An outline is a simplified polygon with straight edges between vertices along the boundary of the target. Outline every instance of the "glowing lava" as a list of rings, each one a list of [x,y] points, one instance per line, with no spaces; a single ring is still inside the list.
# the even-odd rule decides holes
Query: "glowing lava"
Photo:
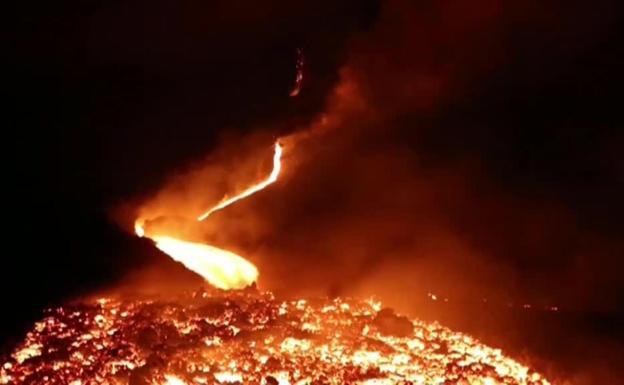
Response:
[[[144,219],[138,219],[135,223],[135,233],[140,237],[146,236],[154,241],[157,247],[176,261],[180,262],[187,268],[200,275],[211,284],[218,288],[226,290],[231,289],[240,289],[248,286],[255,282],[259,274],[257,269],[253,264],[242,257],[229,251],[212,246],[178,239],[162,234],[147,234],[144,227]],[[253,194],[261,190],[276,181],[281,169],[282,146],[276,142],[273,159],[273,169],[269,176],[264,180],[250,187],[233,197],[224,199],[215,206],[198,217],[197,221],[203,221],[211,214]]]
[[[250,290],[211,293],[202,291],[175,298],[122,300],[103,298],[93,302],[68,305],[47,311],[9,356],[0,357],[0,385],[214,385],[237,384],[264,385],[340,385],[344,384],[363,385],[551,385],[540,373],[467,335],[453,331],[438,324],[409,319],[382,307],[378,302],[343,299],[279,300],[270,294]]]
[[[156,236],[152,238],[156,243],[156,246],[162,251],[170,256],[175,260],[181,263],[187,268],[199,274],[211,284],[221,289],[241,289],[255,282],[258,276],[258,270],[252,263],[241,257],[231,252],[208,245],[184,241],[166,236]]]
[[[220,210],[263,189],[277,180],[279,174],[281,169],[281,162],[282,148],[278,141],[275,145],[273,160],[273,168],[271,174],[263,181],[250,187],[239,194],[231,198],[225,197],[222,201],[212,208],[200,215],[197,219],[199,221],[203,221],[210,215],[216,211]]]
[[[300,47],[297,50],[296,70],[296,74],[294,86],[288,95],[292,97],[298,96],[300,92],[302,87],[303,79],[303,74],[304,60],[303,51]]]

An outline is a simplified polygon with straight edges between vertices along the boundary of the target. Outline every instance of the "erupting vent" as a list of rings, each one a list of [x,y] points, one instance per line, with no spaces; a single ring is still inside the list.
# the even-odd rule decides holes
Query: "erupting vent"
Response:
[[[48,384],[52,385],[125,384],[137,385],[246,384],[521,384],[544,385],[549,383],[541,375],[466,335],[452,331],[435,323],[407,320],[371,301],[361,302],[351,300],[279,301],[270,294],[248,290],[210,293],[202,291],[170,301],[101,299],[90,304],[77,304],[50,310],[45,318],[38,322],[10,357],[5,358],[0,373],[0,384]]]

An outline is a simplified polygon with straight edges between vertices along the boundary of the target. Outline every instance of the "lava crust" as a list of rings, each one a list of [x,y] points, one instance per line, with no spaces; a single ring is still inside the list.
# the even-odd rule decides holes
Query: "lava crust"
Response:
[[[182,295],[174,300],[150,299],[134,300],[107,298],[50,309],[9,356],[2,357],[0,373],[0,384],[68,385],[115,384],[146,385],[243,384],[506,384],[546,385],[550,383],[538,373],[465,334],[454,332],[436,323],[428,323],[399,316],[374,301],[359,301],[346,299],[320,300],[278,300],[271,294],[248,290],[221,292],[199,292]]]

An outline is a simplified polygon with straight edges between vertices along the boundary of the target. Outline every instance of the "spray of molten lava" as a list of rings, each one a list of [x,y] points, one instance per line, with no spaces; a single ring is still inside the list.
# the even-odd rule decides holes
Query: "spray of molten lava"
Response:
[[[253,264],[242,257],[231,252],[208,245],[186,241],[162,234],[147,234],[144,227],[144,219],[138,219],[135,223],[135,233],[140,237],[146,236],[153,240],[158,248],[175,260],[181,263],[187,268],[202,276],[205,280],[216,287],[226,290],[231,289],[240,289],[250,285],[256,281],[258,276],[258,270]],[[213,213],[226,207],[259,191],[276,181],[281,169],[282,146],[276,142],[274,152],[272,173],[264,180],[251,186],[242,192],[230,198],[226,197],[219,203],[199,216],[197,220],[201,222]]]
[[[196,219],[199,221],[203,221],[214,212],[222,209],[261,190],[276,181],[281,169],[281,162],[282,148],[278,141],[275,145],[275,149],[273,159],[273,169],[270,175],[263,181],[248,188],[242,192],[230,198],[226,197],[219,203],[215,206],[202,214]]]
[[[303,52],[302,48],[297,48],[296,72],[296,74],[294,86],[291,90],[289,94],[292,97],[296,97],[301,91],[303,80],[304,59]]]
[[[224,290],[235,289],[241,289],[248,286],[257,280],[258,274],[257,268],[250,262],[238,255],[231,252],[208,245],[180,240],[175,238],[164,236],[155,236],[151,238],[155,241],[157,247],[176,261],[182,263],[186,268],[199,274],[207,281],[214,286]]]

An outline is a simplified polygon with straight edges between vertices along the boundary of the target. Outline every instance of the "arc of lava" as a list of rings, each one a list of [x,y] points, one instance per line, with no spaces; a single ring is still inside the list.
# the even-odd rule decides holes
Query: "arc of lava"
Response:
[[[144,228],[144,219],[138,218],[135,223],[135,232],[140,237],[146,236],[155,242],[156,247],[184,266],[200,275],[214,286],[224,290],[233,289],[241,289],[255,282],[259,274],[257,268],[249,261],[229,251],[212,246],[178,239],[162,234],[153,234],[147,235]],[[225,198],[218,204],[198,217],[197,221],[202,221],[215,211],[222,209],[237,201],[247,197],[263,189],[270,184],[276,181],[281,169],[282,146],[276,141],[273,159],[273,169],[270,175],[264,180],[248,188],[244,191],[231,198]]]
[[[273,169],[269,176],[264,180],[248,188],[239,194],[230,198],[226,197],[218,204],[202,214],[196,219],[199,221],[203,221],[213,213],[226,207],[259,191],[265,188],[276,181],[281,169],[282,146],[277,141],[274,148],[273,163]]]

